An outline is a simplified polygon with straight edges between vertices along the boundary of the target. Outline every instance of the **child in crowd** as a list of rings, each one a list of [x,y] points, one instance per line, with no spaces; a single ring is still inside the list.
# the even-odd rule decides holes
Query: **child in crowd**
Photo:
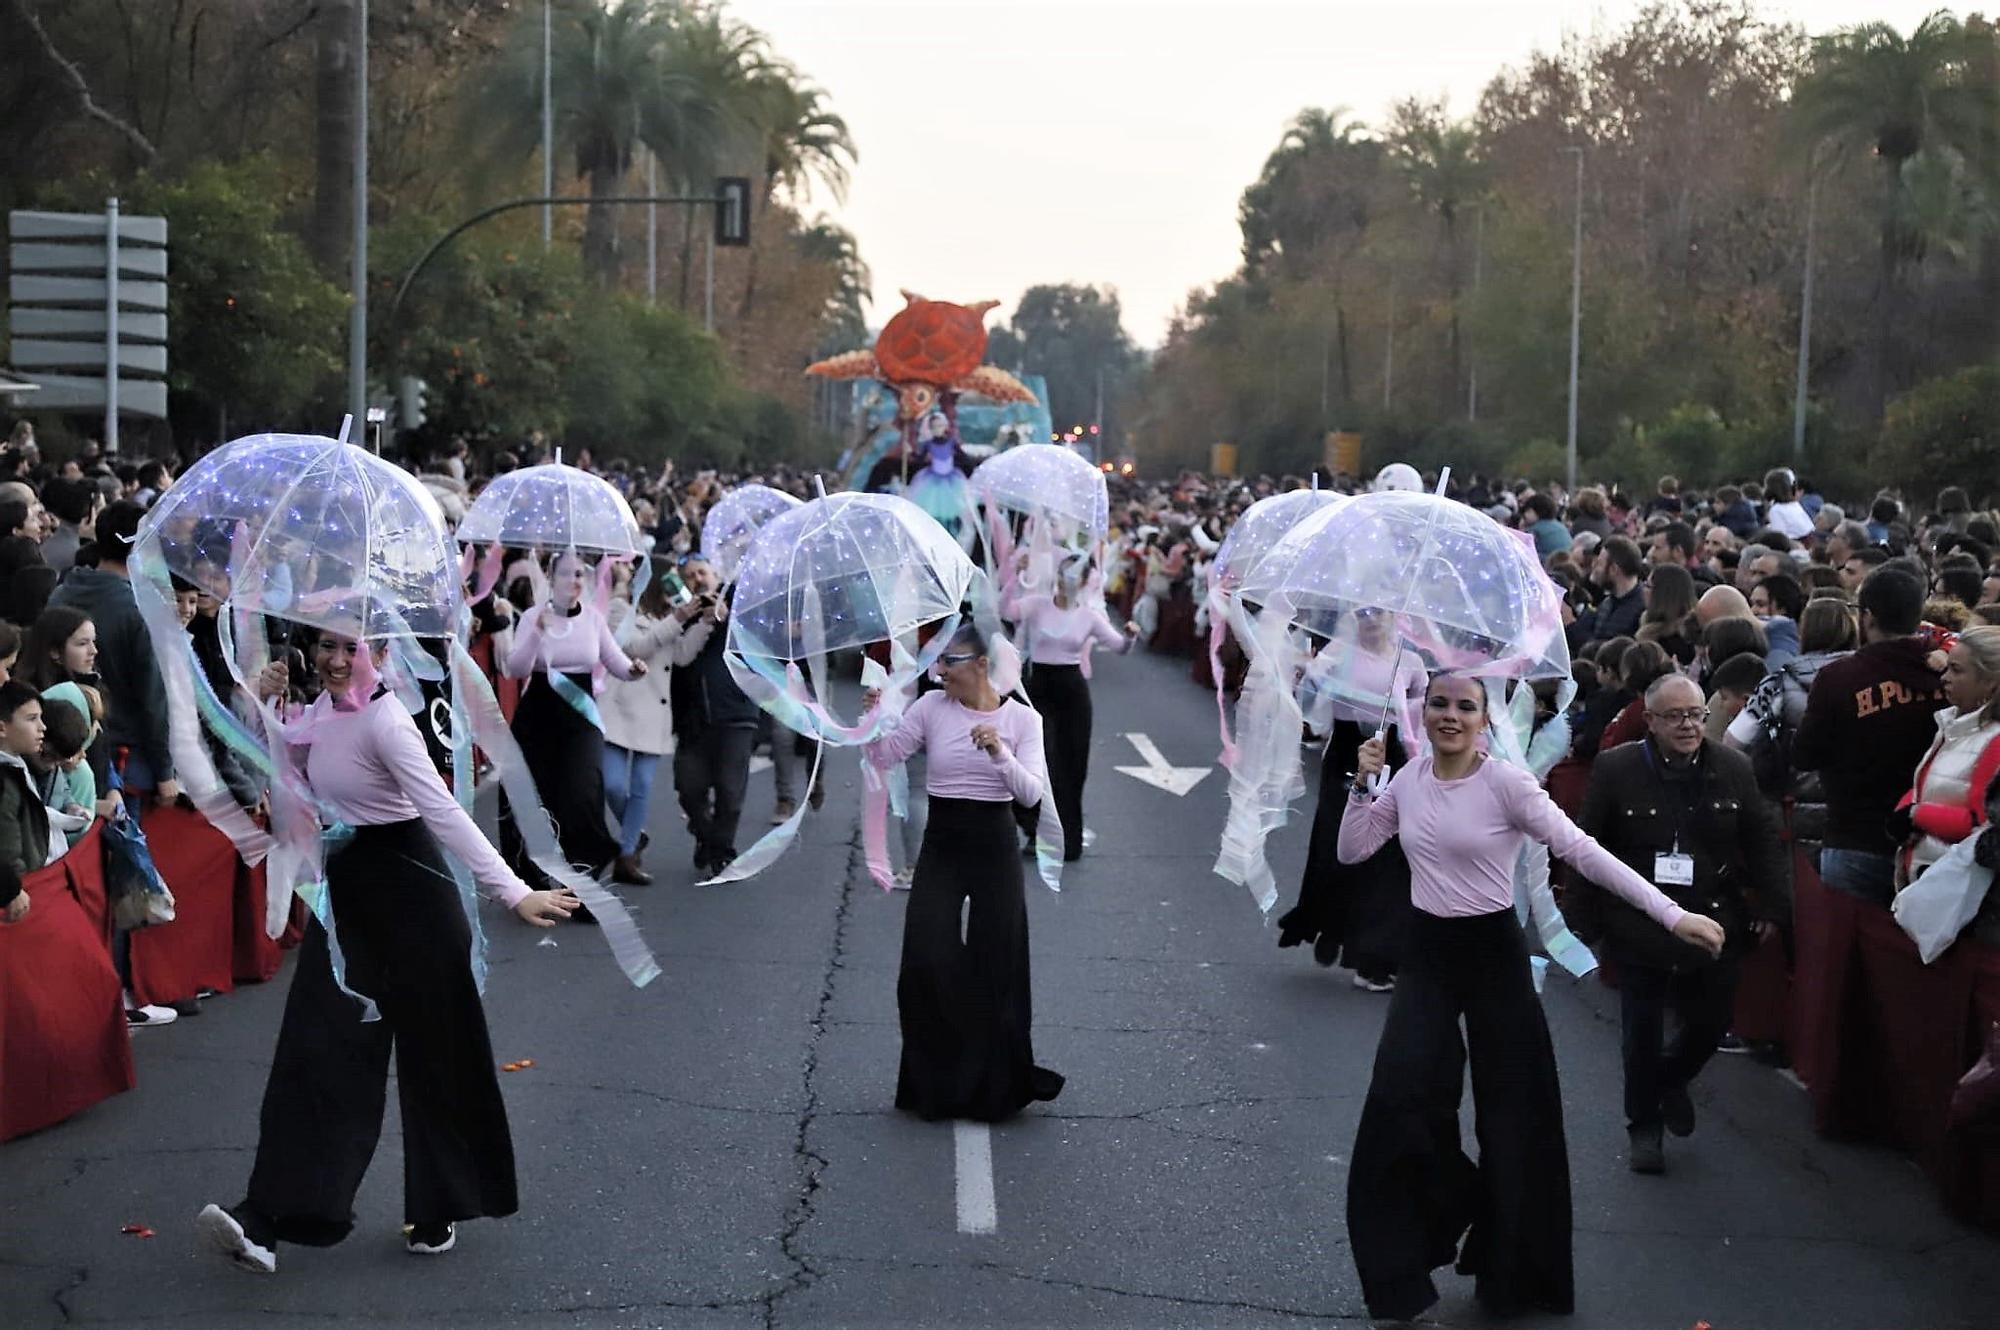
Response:
[[[47,864],[50,838],[47,813],[27,762],[42,752],[44,737],[41,697],[32,687],[16,679],[0,685],[0,866],[22,877]]]
[[[37,780],[37,788],[46,810],[49,827],[49,863],[65,855],[74,837],[88,830],[94,818],[95,782],[84,757],[92,729],[90,719],[74,704],[51,695],[43,698],[44,743],[40,759],[43,770]],[[63,689],[76,689],[78,685],[66,684]]]

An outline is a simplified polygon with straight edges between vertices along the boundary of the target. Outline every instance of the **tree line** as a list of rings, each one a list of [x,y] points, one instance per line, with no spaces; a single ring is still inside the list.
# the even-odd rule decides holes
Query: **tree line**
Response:
[[[643,460],[681,453],[726,462],[809,450],[814,401],[798,371],[823,350],[864,340],[868,275],[854,237],[813,208],[842,197],[858,151],[827,95],[723,4],[684,0],[553,0],[547,10],[556,192],[580,202],[553,210],[553,243],[544,249],[539,208],[512,213],[467,233],[418,279],[392,325],[383,317],[404,271],[433,239],[482,206],[542,193],[544,5],[493,0],[407,0],[370,8],[368,34],[371,367],[430,383],[426,443],[457,436],[509,446],[535,431]],[[171,229],[170,404],[174,442],[187,449],[251,428],[327,427],[341,409],[352,208],[356,0],[208,0],[201,4],[131,4],[116,0],[3,0],[0,28],[0,206],[98,209],[114,193],[127,211],[164,213]],[[704,334],[707,208],[616,207],[601,201],[621,195],[709,195],[722,174],[754,180],[752,246],[716,254],[715,336]]]
[[[1370,466],[1393,460],[1546,479],[1563,474],[1573,247],[1580,208],[1582,277],[1579,447],[1585,475],[1640,484],[1665,471],[1703,480],[1750,474],[1793,456],[1794,396],[1808,260],[1813,278],[1803,462],[1828,484],[1995,482],[2000,462],[2000,39],[1986,19],[1939,12],[1906,34],[1879,22],[1819,35],[1764,18],[1749,0],[1659,0],[1619,30],[1568,42],[1497,73],[1468,117],[1439,101],[1407,98],[1370,123],[1343,108],[1301,110],[1239,202],[1243,261],[1229,278],[1189,296],[1135,404],[1141,455],[1197,465],[1213,441],[1234,441],[1252,469],[1301,471],[1319,460],[1325,430],[1362,430]]]

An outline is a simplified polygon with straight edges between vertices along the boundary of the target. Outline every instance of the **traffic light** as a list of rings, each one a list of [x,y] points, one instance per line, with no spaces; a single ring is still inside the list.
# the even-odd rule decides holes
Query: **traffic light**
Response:
[[[413,432],[421,428],[427,422],[427,405],[428,383],[420,377],[410,375],[401,377],[398,387],[398,411],[402,429]]]
[[[717,197],[714,242],[719,247],[745,247],[750,245],[751,209],[751,179],[739,177],[722,177],[717,179]]]

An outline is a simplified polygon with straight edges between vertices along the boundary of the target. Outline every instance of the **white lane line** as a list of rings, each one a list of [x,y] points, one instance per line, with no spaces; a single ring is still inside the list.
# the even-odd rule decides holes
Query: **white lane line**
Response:
[[[992,1165],[990,1127],[986,1124],[960,1121],[954,1124],[957,1219],[958,1232],[970,1234],[992,1234],[998,1229]]]

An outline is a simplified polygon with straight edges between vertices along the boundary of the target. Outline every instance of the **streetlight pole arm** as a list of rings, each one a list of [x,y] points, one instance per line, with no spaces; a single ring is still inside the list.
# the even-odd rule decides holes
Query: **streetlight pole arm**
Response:
[[[431,244],[404,275],[392,299],[383,323],[382,331],[385,335],[395,327],[402,302],[417,278],[439,253],[461,234],[483,222],[508,211],[529,207],[563,205],[608,205],[658,204],[722,207],[729,201],[720,196],[675,195],[665,196],[653,195],[594,197],[586,196],[541,196],[508,200],[479,211],[446,232]]]

